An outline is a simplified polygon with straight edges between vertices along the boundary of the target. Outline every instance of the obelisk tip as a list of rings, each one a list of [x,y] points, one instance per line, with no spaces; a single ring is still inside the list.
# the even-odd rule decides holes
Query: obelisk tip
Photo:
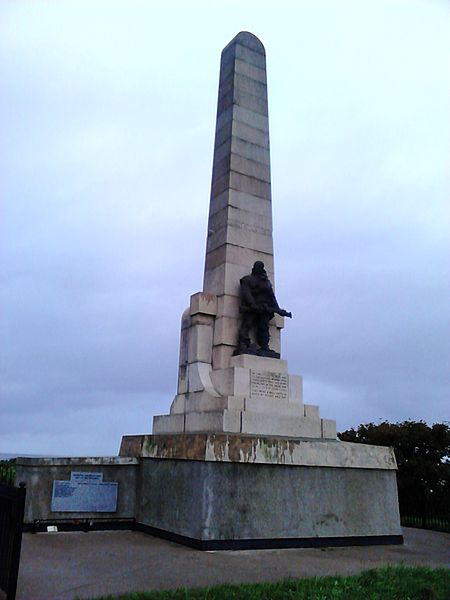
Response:
[[[225,52],[230,46],[234,45],[239,44],[248,48],[256,52],[265,56],[265,49],[261,41],[253,34],[249,32],[245,31],[241,31],[234,37],[224,49],[223,52]]]

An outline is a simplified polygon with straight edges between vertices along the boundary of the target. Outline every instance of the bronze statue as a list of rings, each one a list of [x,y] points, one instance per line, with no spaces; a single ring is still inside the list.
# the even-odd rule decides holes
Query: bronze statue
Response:
[[[244,277],[240,280],[240,311],[242,319],[239,330],[238,347],[234,353],[236,355],[247,353],[262,356],[280,358],[279,354],[269,348],[269,323],[275,313],[291,318],[292,314],[279,307],[270,281],[265,270],[263,261],[256,261],[253,266],[251,274]],[[250,333],[253,328],[256,344],[251,343]]]

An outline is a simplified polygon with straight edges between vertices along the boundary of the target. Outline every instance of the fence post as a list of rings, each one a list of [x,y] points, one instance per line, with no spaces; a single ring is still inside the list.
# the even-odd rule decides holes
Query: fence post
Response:
[[[14,529],[13,534],[13,542],[11,552],[11,567],[8,580],[7,593],[6,600],[15,600],[19,570],[21,546],[23,529],[24,511],[25,506],[26,488],[24,482],[20,482],[17,497],[17,502],[13,502],[12,514],[11,516],[14,521],[12,525]]]
[[[421,510],[421,514],[422,528],[425,529],[427,528],[427,501],[425,491],[422,492]]]

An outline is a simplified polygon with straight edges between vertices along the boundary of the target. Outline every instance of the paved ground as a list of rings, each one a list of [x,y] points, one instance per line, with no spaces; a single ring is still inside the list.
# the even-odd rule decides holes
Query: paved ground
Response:
[[[449,566],[449,552],[450,534],[404,528],[404,546],[386,546],[316,549],[301,549],[201,552],[138,532],[109,532],[24,534],[17,600],[68,600],[144,590],[213,585],[213,584],[270,581],[319,575],[352,574],[372,567],[403,562],[410,565]]]

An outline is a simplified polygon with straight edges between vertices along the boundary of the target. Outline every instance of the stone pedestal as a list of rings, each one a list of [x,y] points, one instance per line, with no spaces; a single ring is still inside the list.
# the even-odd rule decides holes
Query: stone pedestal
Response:
[[[192,296],[189,309],[182,316],[180,347],[178,392],[170,408],[170,415],[155,416],[153,422],[153,434],[176,433],[212,432],[289,436],[303,438],[336,439],[336,426],[334,420],[320,418],[318,406],[303,403],[301,376],[289,374],[287,361],[283,360],[249,355],[228,356],[225,369],[213,364],[213,343],[216,327],[223,327],[223,320],[215,318],[218,304],[216,295],[201,292]],[[282,327],[282,317],[277,317],[274,326]]]
[[[204,550],[225,549],[306,547],[402,543],[396,484],[396,464],[392,449],[333,441],[320,441],[224,434],[178,434],[147,436],[125,436],[122,441],[121,454],[139,457],[141,465],[141,480],[137,516],[139,529]]]

